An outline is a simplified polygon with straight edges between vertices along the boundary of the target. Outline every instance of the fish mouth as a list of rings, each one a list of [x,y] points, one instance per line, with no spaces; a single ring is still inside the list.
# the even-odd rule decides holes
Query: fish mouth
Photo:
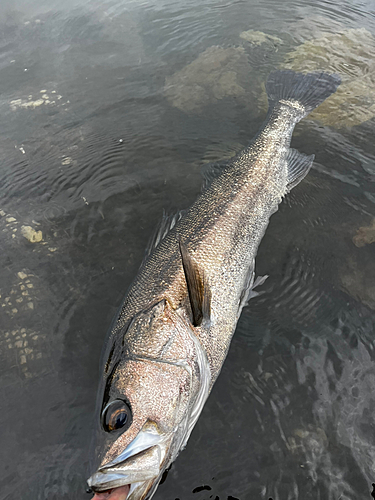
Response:
[[[160,450],[158,446],[153,446],[142,452],[133,456],[123,462],[117,463],[115,467],[111,467],[104,469],[99,469],[94,475],[89,478],[88,483],[95,494],[94,500],[138,500],[145,499],[149,491],[155,482],[158,482],[158,478],[161,474],[160,467]]]
[[[92,500],[126,500],[130,491],[130,485],[125,485],[114,489],[105,490],[105,491],[97,493],[96,492]]]
[[[138,436],[129,445],[129,446],[112,461],[99,467],[97,471],[89,478],[87,482],[89,487],[95,493],[94,500],[143,500],[151,495],[155,490],[161,478],[165,468],[165,462],[170,436],[165,436],[161,435],[153,428],[149,428],[139,432]]]
[[[95,493],[94,500],[143,500],[147,495],[153,484],[157,481],[160,474],[160,463],[158,460],[160,457],[160,451],[156,445],[140,453],[135,455],[129,459],[119,463],[114,467],[99,470],[89,478],[88,483],[91,489]]]

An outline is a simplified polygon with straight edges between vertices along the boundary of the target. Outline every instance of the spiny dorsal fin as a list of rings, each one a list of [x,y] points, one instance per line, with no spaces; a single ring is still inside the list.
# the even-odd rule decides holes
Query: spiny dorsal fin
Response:
[[[203,191],[209,187],[214,179],[220,176],[225,168],[230,164],[230,160],[226,160],[219,162],[205,164],[202,168],[201,173],[204,179],[202,190]]]
[[[203,270],[199,271],[197,264],[192,259],[186,247],[179,237],[179,246],[188,292],[192,315],[192,324],[195,326],[201,326],[203,319],[209,319],[210,315],[211,293],[205,279]]]
[[[288,180],[287,187],[288,191],[295,187],[307,174],[312,165],[315,156],[311,155],[309,156],[299,152],[297,149],[290,148],[288,152],[286,157],[288,170]]]
[[[144,261],[152,252],[173,228],[177,222],[181,219],[185,212],[185,210],[181,210],[174,214],[168,215],[164,212],[162,219],[153,234],[149,242],[145,251]]]
[[[245,146],[240,143],[232,141],[231,142],[216,144],[213,143],[211,147],[209,146],[205,154],[205,158],[211,159],[203,165],[201,172],[204,179],[204,183],[202,187],[202,191],[209,187],[214,179],[220,176],[225,168],[231,163],[239,153],[239,152],[243,150]]]

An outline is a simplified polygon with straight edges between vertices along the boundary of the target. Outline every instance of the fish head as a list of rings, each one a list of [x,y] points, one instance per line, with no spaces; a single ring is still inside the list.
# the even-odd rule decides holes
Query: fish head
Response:
[[[166,469],[185,445],[208,396],[210,385],[210,371],[206,355],[184,310],[175,310],[167,300],[161,300],[148,309],[136,315],[132,320],[124,333],[117,334],[112,343],[98,399],[98,426],[96,444],[93,454],[98,462],[88,482],[89,487],[97,494],[96,499],[113,498],[124,500],[143,500],[153,495]],[[119,491],[125,491],[123,496],[116,496]]]

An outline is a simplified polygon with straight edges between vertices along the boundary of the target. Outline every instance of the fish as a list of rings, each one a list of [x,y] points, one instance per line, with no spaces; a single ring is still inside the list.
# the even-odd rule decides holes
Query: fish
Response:
[[[185,446],[224,363],[241,311],[255,294],[254,288],[264,282],[264,277],[255,279],[255,256],[270,219],[285,195],[306,176],[313,163],[314,155],[305,155],[290,147],[293,130],[296,124],[334,92],[340,84],[340,76],[324,72],[301,74],[288,70],[278,70],[271,73],[266,81],[269,109],[265,122],[251,143],[234,157],[222,164],[216,164],[205,172],[205,185],[201,194],[190,208],[171,217],[165,216],[149,247],[144,262],[130,287],[110,330],[104,350],[103,363],[98,392],[94,443],[91,455],[93,460],[92,473],[87,482],[94,500],[146,500],[153,496],[164,474]]]

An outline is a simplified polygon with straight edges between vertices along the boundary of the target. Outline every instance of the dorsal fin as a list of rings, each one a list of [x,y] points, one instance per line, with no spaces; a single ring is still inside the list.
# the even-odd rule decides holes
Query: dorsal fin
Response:
[[[205,278],[203,270],[199,270],[197,265],[191,257],[186,247],[179,237],[179,246],[187,287],[192,314],[192,324],[195,326],[201,326],[203,319],[210,319],[211,297],[211,293]]]
[[[220,176],[225,168],[230,164],[230,160],[224,160],[220,162],[209,163],[203,166],[201,172],[204,180],[202,190],[203,191],[209,187],[214,179]]]
[[[160,223],[157,227],[149,241],[145,251],[144,261],[152,252],[166,236],[179,220],[181,219],[185,212],[185,210],[181,210],[174,214],[168,215],[164,212],[162,219]]]
[[[201,171],[204,181],[202,188],[202,192],[209,187],[214,179],[220,176],[226,167],[233,162],[235,158],[244,148],[244,144],[233,141],[216,143],[214,141],[211,146],[208,146],[204,156],[205,159]]]

